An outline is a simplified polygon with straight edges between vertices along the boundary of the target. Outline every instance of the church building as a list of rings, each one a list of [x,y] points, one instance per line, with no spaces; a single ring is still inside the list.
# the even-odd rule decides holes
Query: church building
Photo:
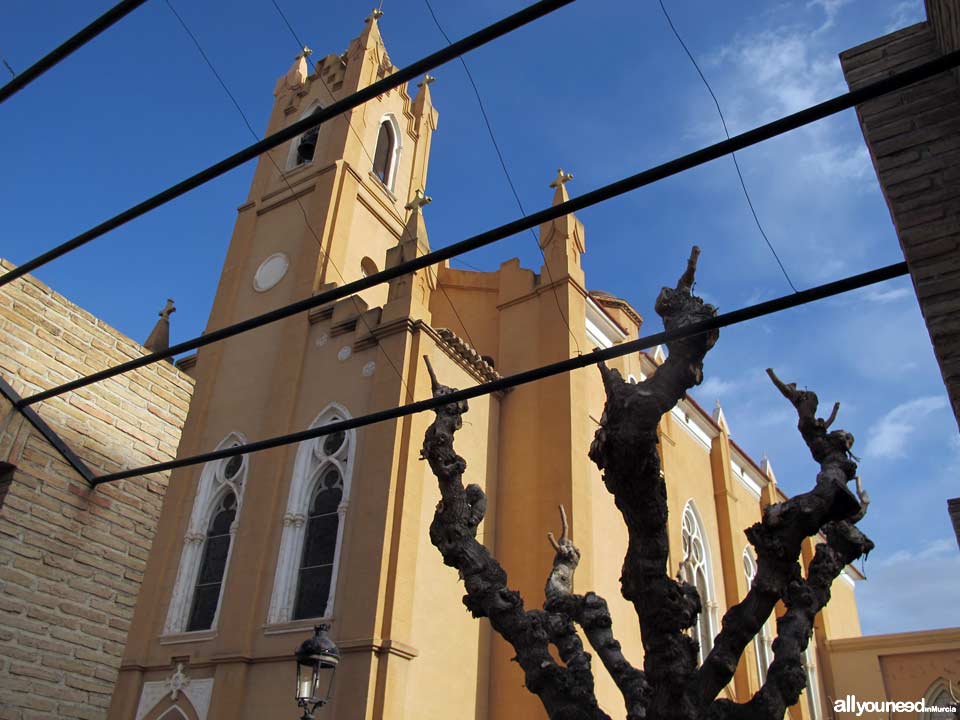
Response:
[[[297,716],[294,651],[322,621],[342,653],[332,704],[317,712],[320,719],[503,720],[544,716],[538,699],[526,690],[511,648],[463,607],[461,582],[430,543],[428,528],[439,495],[435,479],[418,454],[433,413],[424,413],[292,445],[172,471],[108,715],[109,720],[258,720]],[[586,250],[585,227],[570,214],[539,227],[544,266],[529,270],[512,258],[490,273],[435,266],[203,348],[185,364],[196,382],[179,449],[181,457],[309,428],[431,397],[425,354],[444,384],[462,388],[638,337],[643,320],[627,301],[589,289],[580,258]],[[423,255],[430,250],[424,213],[431,142],[439,122],[428,75],[411,91],[402,85],[260,157],[247,199],[240,207],[207,328],[220,328]],[[553,553],[545,533],[558,530],[557,505],[567,508],[572,538],[584,554],[577,575],[577,591],[593,590],[608,600],[625,656],[641,664],[642,646],[634,610],[619,596],[619,578],[627,531],[587,452],[605,402],[600,373],[592,367],[470,401],[469,424],[457,435],[457,449],[468,461],[466,481],[481,484],[490,503],[479,533],[530,607],[540,607]],[[705,606],[695,631],[707,651],[726,609],[747,594],[756,563],[742,530],[759,520],[763,506],[783,499],[768,461],[757,463],[734,443],[720,406],[710,412],[686,397],[660,423],[660,445],[669,494],[671,567],[699,588]],[[268,135],[394,72],[373,12],[344,54],[329,54],[310,70],[306,51],[276,83]],[[833,694],[827,641],[861,635],[853,587],[859,573],[850,567],[834,584],[832,601],[818,619],[806,662],[809,689],[790,713],[795,720],[825,720]],[[748,650],[725,694],[742,702],[757,689],[772,658],[773,618]],[[613,360],[624,377],[640,380],[655,372],[664,355],[659,349]],[[598,671],[597,699],[611,717],[625,717],[622,699],[610,678]],[[554,205],[567,200],[566,175],[561,171],[552,184]]]

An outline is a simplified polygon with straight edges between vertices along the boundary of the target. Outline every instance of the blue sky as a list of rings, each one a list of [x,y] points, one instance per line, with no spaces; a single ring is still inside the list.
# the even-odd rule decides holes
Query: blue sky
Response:
[[[693,395],[707,408],[720,398],[736,441],[755,457],[769,455],[781,486],[791,494],[811,487],[816,470],[795,429],[795,416],[762,373],[767,367],[818,392],[824,405],[842,402],[839,425],[855,433],[864,481],[874,501],[863,527],[877,542],[857,591],[864,633],[889,632],[959,625],[960,561],[944,501],[959,492],[960,440],[910,283],[902,279],[726,330],[707,361],[705,383]],[[0,255],[20,263],[249,143],[249,132],[163,1],[154,0],[0,107],[0,142],[6,169],[0,197]],[[724,137],[712,100],[670,31],[656,2],[582,1],[467,56],[524,206],[529,212],[550,204],[550,182],[559,166],[576,174],[568,188],[573,196]],[[661,284],[674,283],[692,243],[703,247],[697,290],[725,311],[790,291],[752,220],[729,157],[578,214],[587,228],[587,284],[627,298],[646,317],[645,335],[661,329],[651,305]],[[844,91],[838,52],[924,18],[921,0],[833,0],[709,3],[665,0],[676,25],[713,85],[733,134]],[[852,111],[745,151],[738,156],[757,211],[796,286],[806,287],[903,259],[854,115]],[[204,326],[238,206],[245,199],[252,163],[38,271],[39,278],[134,339],[145,339],[168,295],[178,301],[171,334],[174,342],[199,334]],[[514,218],[517,211],[461,67],[455,62],[437,70],[432,93],[441,118],[433,143],[426,214],[432,246],[441,246]],[[286,71],[298,49],[269,0],[197,3],[171,0],[193,30],[258,131],[266,125],[275,79]],[[0,31],[0,55],[20,72],[112,3],[20,0],[8,4]],[[278,0],[298,33],[320,56],[344,50],[370,10],[368,3]],[[386,0],[381,28],[394,63],[404,66],[444,44],[421,0]],[[432,2],[450,37],[460,37],[519,8],[502,0]],[[464,261],[486,270],[515,255],[534,269],[542,264],[529,233],[470,254]]]

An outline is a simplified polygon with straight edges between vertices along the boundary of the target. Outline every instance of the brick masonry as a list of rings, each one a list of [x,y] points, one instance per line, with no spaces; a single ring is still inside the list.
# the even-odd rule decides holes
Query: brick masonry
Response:
[[[4,398],[0,397],[0,720],[30,720],[44,718],[105,718],[167,483],[167,475],[159,474],[91,488]],[[167,363],[161,362],[35,405],[37,412],[97,474],[174,458],[193,389],[193,380]],[[0,374],[22,397],[146,353],[142,347],[29,276],[0,288]],[[0,272],[14,266],[0,259]]]
[[[947,73],[860,105],[857,111],[864,137],[893,220],[958,424],[960,420],[960,72]],[[960,46],[960,11],[955,0],[926,0],[928,21],[903,29],[841,53],[841,66],[851,90],[933,59]]]

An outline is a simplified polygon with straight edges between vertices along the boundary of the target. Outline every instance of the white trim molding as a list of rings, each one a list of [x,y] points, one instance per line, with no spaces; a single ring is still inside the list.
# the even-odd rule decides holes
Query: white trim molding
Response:
[[[185,632],[193,598],[209,524],[224,495],[232,491],[236,498],[236,517],[230,529],[231,537],[235,535],[242,509],[243,495],[248,465],[248,457],[242,454],[240,468],[231,467],[231,458],[225,458],[207,463],[201,471],[191,515],[186,532],[177,575],[169,605],[164,630],[164,636]],[[234,543],[231,538],[215,616],[211,628],[216,627]],[[215,448],[219,450],[248,443],[246,437],[240,433],[232,432]]]
[[[585,297],[585,329],[588,341],[595,347],[608,348],[626,339],[627,335],[609,317],[593,299]]]
[[[399,123],[393,113],[386,113],[382,117],[377,125],[377,137],[374,138],[374,145],[375,149],[379,136],[379,131],[383,124],[387,123],[392,134],[393,146],[391,155],[387,169],[387,178],[383,185],[391,192],[395,190],[396,179],[402,148],[402,135]]]
[[[679,575],[700,593],[702,609],[694,628],[695,638],[700,644],[698,652],[700,664],[711,650],[716,632],[718,608],[715,591],[710,548],[704,524],[692,498],[685,503],[682,518],[681,538],[682,544],[682,560],[680,564]]]
[[[330,454],[324,452],[324,441],[330,436],[323,436],[303,442],[298,446],[286,509],[282,519],[283,526],[272,595],[267,618],[267,626],[290,622],[293,616],[308,516],[311,500],[318,482],[331,466],[336,467],[342,479],[342,497],[338,510],[338,526],[328,600],[324,615],[328,618],[332,616],[342,543],[356,449],[356,434],[353,429],[345,433],[343,444]],[[331,402],[308,427],[313,428],[352,417],[345,407]]]

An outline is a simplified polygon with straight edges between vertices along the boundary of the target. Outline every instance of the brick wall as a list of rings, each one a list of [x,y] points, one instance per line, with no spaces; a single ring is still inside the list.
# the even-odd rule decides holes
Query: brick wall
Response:
[[[154,475],[90,488],[57,451],[6,400],[0,397],[0,714],[2,720],[44,718],[105,718],[166,486],[167,475]],[[97,474],[174,458],[194,382],[167,363],[159,363],[36,405],[37,412]],[[0,288],[0,375],[23,396],[143,354],[142,347],[28,276]],[[14,267],[0,259],[0,272]]]
[[[960,425],[960,88],[956,74],[944,73],[933,78],[863,104],[857,110],[861,127],[895,226],[958,423]],[[841,53],[840,59],[848,84],[853,89],[935,58],[960,37],[957,25],[958,13],[940,0],[928,0],[928,9],[934,21],[915,25]]]

